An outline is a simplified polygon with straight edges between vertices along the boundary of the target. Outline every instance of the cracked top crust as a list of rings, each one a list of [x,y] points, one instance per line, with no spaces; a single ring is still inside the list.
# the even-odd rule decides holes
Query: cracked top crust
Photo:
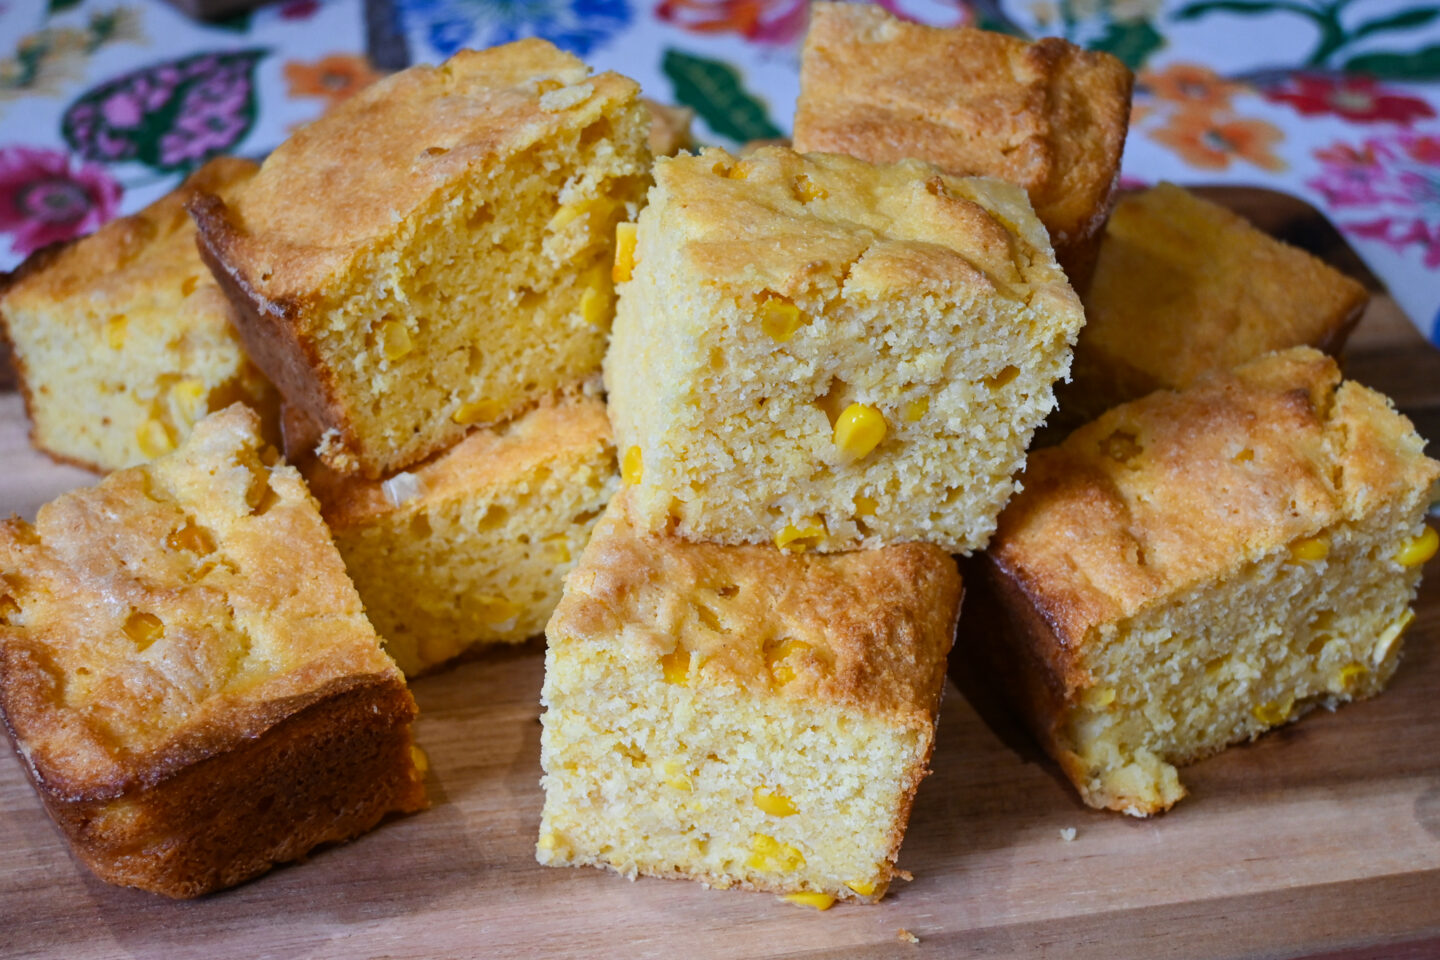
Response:
[[[144,466],[118,471],[95,486],[63,495],[40,510],[34,527],[16,517],[0,523],[0,705],[19,749],[44,789],[71,799],[104,799],[162,779],[185,766],[224,753],[320,700],[355,688],[404,683],[396,667],[384,653],[299,473],[262,455],[256,414],[238,403],[201,421],[178,451]]]
[[[1064,645],[1077,645],[1094,627],[1139,613],[1144,607],[1191,585],[1223,579],[1255,559],[1340,522],[1357,522],[1389,503],[1427,495],[1440,466],[1423,454],[1424,440],[1384,396],[1354,382],[1344,382],[1333,359],[1304,347],[1271,354],[1229,372],[1210,375],[1183,392],[1160,391],[1112,410],[1072,434],[1062,445],[1032,452],[1023,475],[1024,488],[1002,513],[989,555],[1001,572],[1024,591]]]
[[[1054,287],[1065,300],[1073,300],[1063,273],[1055,265],[1049,240],[1022,190],[995,179],[953,177],[917,161],[878,165],[840,155],[802,155],[783,147],[765,147],[738,160],[722,149],[706,149],[699,155],[657,160],[650,204],[667,203],[667,221],[691,270],[708,282],[742,291],[763,288],[792,298],[839,272],[846,291],[881,296],[899,290],[953,292],[968,287],[980,293],[1026,299],[1039,287]]]
[[[803,53],[801,87],[795,121],[795,149],[843,153],[883,163],[915,156],[956,175],[993,175],[1026,188],[1038,214],[1059,248],[1086,238],[1104,221],[1128,129],[1132,76],[1122,62],[1107,54],[1087,51],[1053,37],[1032,44],[1009,36],[971,28],[942,29],[901,21],[871,3],[815,3]]]

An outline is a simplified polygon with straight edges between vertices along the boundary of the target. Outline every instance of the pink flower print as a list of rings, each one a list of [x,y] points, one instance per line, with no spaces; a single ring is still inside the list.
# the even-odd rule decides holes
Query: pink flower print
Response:
[[[0,233],[9,234],[12,250],[24,256],[50,244],[73,239],[94,230],[117,213],[122,189],[101,167],[85,164],[75,167],[70,157],[63,152],[19,146],[0,148]]]

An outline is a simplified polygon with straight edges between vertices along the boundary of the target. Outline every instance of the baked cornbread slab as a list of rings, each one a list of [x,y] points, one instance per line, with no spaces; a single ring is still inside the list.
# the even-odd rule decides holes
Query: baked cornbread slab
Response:
[[[546,403],[499,427],[476,430],[453,447],[420,466],[381,482],[339,477],[320,468],[310,481],[349,573],[386,648],[408,676],[425,672],[482,643],[517,643],[541,634],[560,597],[563,577],[583,550],[596,520],[618,484],[617,465],[603,402],[598,397],[577,395]]]
[[[1008,612],[1008,638],[992,646],[1034,731],[1089,805],[1143,816],[1164,811],[1186,794],[1175,769],[1297,718],[1312,709],[1379,693],[1397,666],[1423,563],[1438,541],[1422,522],[1440,466],[1422,453],[1424,442],[1383,395],[1342,378],[1332,359],[1309,348],[1294,348],[1201,380],[1185,392],[1162,391],[1119,407],[1073,433],[1062,445],[1031,454],[1023,489],[1006,510],[987,556],[988,578]]]
[[[694,117],[694,109],[664,104],[644,97],[642,101],[649,114],[650,122],[648,144],[652,156],[672,156],[683,150],[693,149],[694,144],[691,127]]]
[[[1184,388],[1208,371],[1228,369],[1273,350],[1306,345],[1337,354],[1369,300],[1363,285],[1303,251],[1270,237],[1238,215],[1172,184],[1165,183],[1121,198],[1106,227],[1094,277],[1083,297],[1088,320],[1076,346],[1073,384],[1061,389],[1061,414],[1089,420],[1114,405],[1162,388]]]
[[[738,160],[722,150],[657,161],[649,204],[639,217],[635,251],[619,250],[620,301],[605,369],[611,418],[637,520],[644,529],[659,530],[676,521],[681,537],[727,543],[763,542],[828,551],[923,539],[959,553],[983,547],[1021,469],[1031,433],[1053,407],[1052,382],[1066,374],[1083,313],[1022,190],[996,180],[952,178],[916,161],[881,166],[837,155],[803,155],[772,146]]]
[[[200,421],[178,450],[147,465],[113,473],[94,488],[68,493],[41,508],[34,526],[15,517],[0,524],[0,709],[15,747],[40,797],[79,858],[104,880],[176,897],[192,897],[244,881],[327,842],[344,841],[370,829],[388,812],[419,810],[425,797],[412,757],[410,724],[417,710],[400,673],[383,651],[300,475],[265,454],[254,412],[238,404]]]
[[[628,491],[621,490],[603,514],[548,626],[542,742],[545,798],[537,855],[542,864],[605,866],[623,874],[697,879],[713,887],[739,887],[794,895],[823,908],[834,898],[879,900],[891,879],[912,802],[931,753],[945,665],[959,609],[962,588],[953,560],[932,545],[912,544],[836,555],[789,557],[767,546],[723,546],[646,533],[627,516]]]
[[[648,173],[647,116],[634,81],[609,73],[591,77],[583,62],[532,38],[482,52],[462,51],[441,66],[416,66],[375,84],[298,132],[271,154],[252,183],[232,203],[207,194],[192,202],[204,255],[239,311],[241,333],[252,354],[290,404],[319,425],[321,458],[336,471],[378,479],[453,444],[473,425],[496,423],[565,385],[581,381],[599,369],[612,310],[614,229],[642,200]]]
[[[932,163],[953,174],[994,176],[1024,187],[1050,235],[1057,256],[1078,288],[1083,287],[1118,176],[1128,126],[1133,77],[1123,63],[1108,54],[1088,51],[1053,37],[1030,43],[1007,35],[969,28],[936,28],[899,20],[875,4],[819,2],[811,5],[811,20],[802,55],[801,87],[794,124],[795,150],[843,153],[877,162],[892,162],[911,157]]]
[[[40,251],[22,266],[8,284],[0,282],[0,334],[9,339],[31,423],[33,444],[56,459],[101,471],[130,467],[172,450],[200,417],[241,400],[275,418],[276,398],[272,387],[248,360],[230,321],[231,308],[196,251],[194,228],[184,204],[199,192],[230,195],[255,173],[255,164],[238,158],[219,158],[202,167],[174,191],[136,214],[110,222],[94,234],[60,248]]]

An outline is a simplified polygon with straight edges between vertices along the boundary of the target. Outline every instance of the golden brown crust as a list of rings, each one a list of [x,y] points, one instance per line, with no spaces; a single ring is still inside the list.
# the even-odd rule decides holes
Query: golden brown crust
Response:
[[[784,658],[795,679],[779,686],[780,696],[840,704],[910,726],[928,730],[937,715],[946,655],[952,643],[963,589],[953,560],[936,546],[912,543],[865,551],[820,555],[790,555],[771,546],[724,546],[644,533],[628,517],[628,493],[622,488],[601,518],[547,630],[547,636],[617,639],[637,655],[660,657],[674,653],[678,641],[691,653],[691,686],[713,683],[772,690],[771,663],[786,639],[805,645]]]
[[[1162,391],[1114,409],[1071,435],[1062,445],[1032,453],[1024,477],[1025,488],[1004,511],[989,554],[1012,600],[1035,609],[1035,622],[1051,635],[1045,659],[1056,676],[1065,676],[1075,650],[1098,626],[1130,616],[1186,587],[1224,576],[1259,557],[1339,522],[1357,520],[1381,504],[1434,483],[1440,466],[1422,454],[1423,442],[1383,396],[1352,382],[1343,383],[1333,359],[1306,347],[1269,355],[1228,373],[1213,374],[1182,393]]]
[[[1103,223],[1117,178],[1128,122],[1133,77],[1120,61],[1106,54],[1085,51],[1054,37],[1031,43],[1000,34],[967,28],[941,29],[901,21],[870,4],[815,3],[803,53],[801,89],[795,120],[795,150],[845,153],[876,162],[892,162],[911,157],[930,162],[953,174],[995,176],[1025,188],[1063,263],[1071,246],[1084,243]]]

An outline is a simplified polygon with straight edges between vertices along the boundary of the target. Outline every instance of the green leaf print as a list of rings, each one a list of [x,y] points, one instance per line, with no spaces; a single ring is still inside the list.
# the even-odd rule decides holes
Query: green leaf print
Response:
[[[1440,45],[1434,45],[1409,53],[1372,53],[1359,55],[1348,60],[1343,67],[1346,71],[1366,74],[1382,79],[1420,81],[1440,81]]]
[[[1133,70],[1140,70],[1149,56],[1164,45],[1164,39],[1147,20],[1110,22],[1103,35],[1088,44],[1091,48],[1112,54]]]
[[[690,55],[674,49],[667,49],[662,60],[662,70],[673,83],[675,102],[694,109],[715,133],[742,144],[751,140],[781,138],[784,134],[770,119],[765,105],[745,89],[738,71],[727,63]]]

